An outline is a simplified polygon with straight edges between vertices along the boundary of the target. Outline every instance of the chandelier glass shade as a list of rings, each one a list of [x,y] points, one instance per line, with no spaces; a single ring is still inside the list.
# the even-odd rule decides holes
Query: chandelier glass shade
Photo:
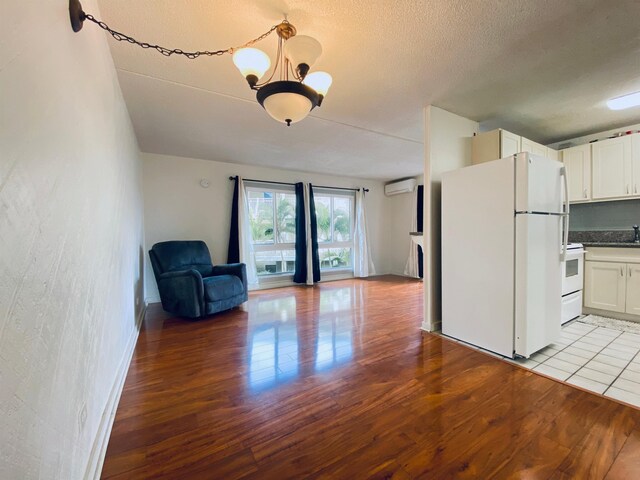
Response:
[[[320,106],[324,97],[328,91],[332,83],[332,76],[325,72],[320,71],[314,72],[306,76],[303,83],[308,86],[315,90],[319,95],[318,107]]]
[[[317,40],[309,36],[301,35],[297,36],[297,29],[285,19],[258,37],[240,46],[218,50],[189,51],[175,48],[171,49],[152,43],[140,41],[126,34],[115,30],[92,15],[84,12],[79,0],[69,0],[69,16],[73,32],[80,32],[85,21],[90,21],[111,35],[115,40],[139,46],[145,49],[153,50],[167,57],[176,56],[193,60],[205,56],[211,57],[232,54],[234,63],[248,83],[250,88],[257,91],[257,100],[272,118],[280,122],[290,125],[303,119],[315,108],[320,106],[332,83],[332,77],[326,72],[309,72],[322,53],[322,46]],[[271,67],[272,63],[268,55],[253,46],[275,32],[278,36],[278,47],[274,65],[268,78],[261,82]]]
[[[257,91],[257,100],[272,118],[289,126],[303,119],[315,108],[320,106],[332,82],[332,77],[326,72],[309,72],[322,53],[321,44],[312,37],[301,35],[297,37],[295,27],[285,20],[276,28],[279,38],[278,48],[274,67],[268,79],[259,84],[264,75],[269,69],[270,64],[265,61],[269,57],[256,48],[240,48],[233,53],[233,61],[252,89]],[[274,79],[277,73],[280,79]]]
[[[250,75],[261,78],[271,66],[271,62],[268,56],[260,50],[255,48],[244,48],[235,52],[233,56],[233,61],[235,65],[240,71],[245,78]]]
[[[285,57],[296,69],[296,73],[300,76],[306,76],[310,68],[322,54],[322,48],[319,42],[310,36],[297,35],[286,41],[284,48],[284,53]]]
[[[312,88],[299,82],[285,80],[272,82],[267,84],[258,90],[257,95],[257,100],[272,118],[288,125],[295,123],[305,118],[313,108],[319,105],[319,94]]]

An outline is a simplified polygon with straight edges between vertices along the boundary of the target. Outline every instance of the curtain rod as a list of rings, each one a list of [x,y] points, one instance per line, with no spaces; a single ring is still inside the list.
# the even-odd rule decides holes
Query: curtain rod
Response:
[[[284,185],[295,186],[295,183],[282,182],[276,181],[270,181],[251,179],[243,178],[244,181],[259,183],[276,184],[280,185]],[[238,177],[234,176],[230,176],[228,180],[234,180]]]
[[[261,183],[295,186],[295,183],[282,182],[276,181],[267,181],[263,180],[249,179],[245,178],[244,181],[259,183]],[[360,188],[353,188],[335,187],[315,185],[316,188],[322,188],[338,190],[356,191],[360,191]],[[234,180],[238,177],[234,176],[230,176],[228,180]],[[369,189],[363,188],[363,192],[369,192]]]
[[[337,190],[357,191],[360,191],[360,188],[351,188],[337,187],[325,186],[317,185],[313,185],[314,187],[319,188],[323,188]],[[369,192],[369,189],[364,189],[363,188],[364,192]]]

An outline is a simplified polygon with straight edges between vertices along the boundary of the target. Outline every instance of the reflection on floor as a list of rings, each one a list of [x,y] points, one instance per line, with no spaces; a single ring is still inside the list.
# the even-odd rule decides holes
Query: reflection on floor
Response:
[[[248,383],[252,390],[257,391],[267,389],[296,378],[299,373],[299,347],[296,317],[296,298],[292,296],[281,298],[258,297],[256,301],[249,303],[249,327],[247,343],[249,347],[248,358],[249,368]],[[313,357],[313,368],[318,372],[333,368],[350,359],[353,353],[353,316],[352,307],[357,306],[353,287],[339,287],[331,290],[320,290],[319,295],[319,310],[317,320],[314,345],[308,349]]]
[[[640,444],[640,411],[558,382],[435,335],[419,331],[423,314],[423,283],[400,277],[387,276],[366,280],[349,280],[251,293],[244,307],[196,322],[174,318],[151,306],[139,337],[113,427],[103,470],[103,479],[255,479],[324,478],[336,479],[373,478],[602,478],[607,474],[621,478],[626,472],[639,473],[635,462]]]

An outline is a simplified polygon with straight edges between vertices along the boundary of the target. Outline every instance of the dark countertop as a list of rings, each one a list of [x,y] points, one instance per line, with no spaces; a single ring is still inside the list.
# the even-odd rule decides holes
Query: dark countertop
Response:
[[[574,243],[580,243],[588,247],[600,247],[623,248],[640,248],[640,243],[633,243],[634,231],[631,229],[627,230],[580,231],[569,231],[569,242]]]
[[[575,242],[583,244],[586,247],[601,247],[622,248],[640,248],[640,243],[626,242]]]
[[[640,243],[633,243],[633,229],[625,230],[590,230],[569,232],[569,242],[574,243],[580,243],[587,247],[599,247],[622,248],[640,248]]]

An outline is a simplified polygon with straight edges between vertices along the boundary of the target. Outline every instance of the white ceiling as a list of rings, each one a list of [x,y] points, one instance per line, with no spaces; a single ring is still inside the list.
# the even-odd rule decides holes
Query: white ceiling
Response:
[[[640,109],[611,113],[604,105],[606,99],[640,89],[640,3],[636,0],[597,1],[521,0],[405,0],[265,0],[261,1],[149,0],[100,0],[101,15],[113,28],[143,40],[185,50],[213,50],[238,45],[266,31],[286,14],[301,34],[312,35],[323,44],[324,53],[314,68],[331,72],[335,81],[322,107],[313,111],[310,118],[288,128],[275,122],[262,109],[228,56],[192,60],[167,56],[109,39],[122,88],[142,150],[148,152],[387,180],[422,173],[423,105],[433,104],[482,123],[485,127],[502,126],[544,144],[640,121]],[[277,42],[275,34],[257,45],[272,56]]]

